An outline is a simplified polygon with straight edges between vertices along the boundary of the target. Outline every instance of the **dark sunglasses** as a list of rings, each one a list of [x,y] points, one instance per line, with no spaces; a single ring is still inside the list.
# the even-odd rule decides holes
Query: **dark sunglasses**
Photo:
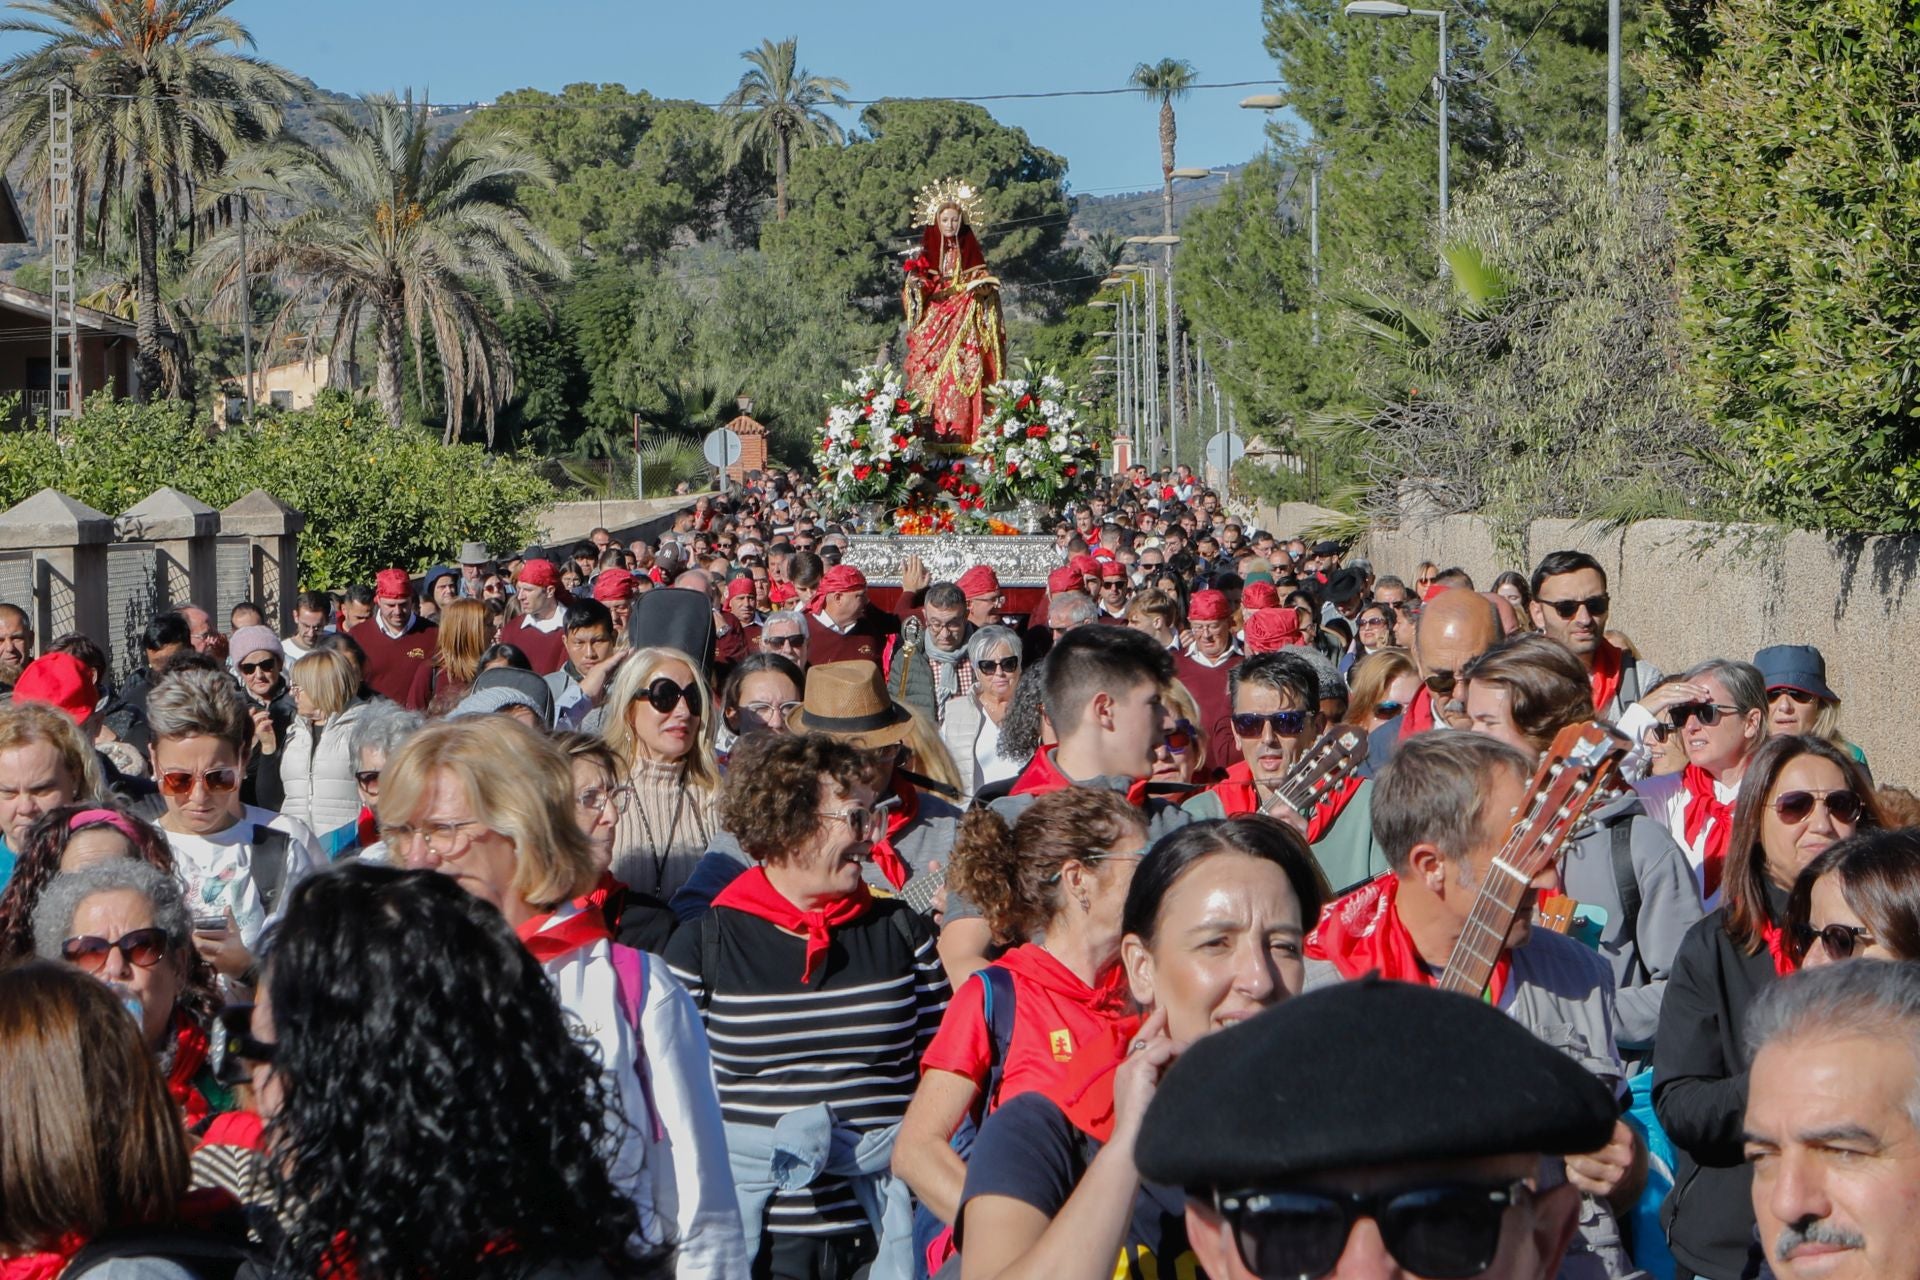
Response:
[[[1738,714],[1739,708],[1735,706],[1709,703],[1684,703],[1675,705],[1668,710],[1673,728],[1683,728],[1690,719],[1697,719],[1702,727],[1712,727],[1718,723],[1722,716]]]
[[[1830,958],[1838,960],[1850,959],[1857,948],[1863,945],[1874,945],[1875,939],[1870,931],[1862,927],[1835,923],[1821,927],[1804,924],[1795,926],[1794,937],[1796,955],[1803,958],[1818,940]]]
[[[1238,737],[1253,738],[1262,734],[1263,726],[1271,725],[1277,733],[1284,736],[1298,734],[1306,727],[1310,712],[1303,710],[1288,710],[1268,714],[1246,713],[1236,713],[1230,718],[1233,728]]]
[[[258,662],[249,662],[243,661],[238,664],[238,670],[244,675],[250,675],[260,672],[273,673],[278,671],[280,667],[280,659],[276,657],[269,657]]]
[[[806,637],[801,633],[796,633],[789,635],[763,637],[763,643],[766,647],[775,649],[786,648],[798,649],[803,646]]]
[[[1390,719],[1402,713],[1404,709],[1403,703],[1396,701],[1390,700],[1377,703],[1374,709],[1375,717],[1382,719]]]
[[[1542,599],[1537,602],[1545,608],[1553,610],[1563,620],[1572,620],[1584,606],[1591,617],[1598,618],[1606,616],[1610,608],[1610,596],[1602,594],[1584,599],[1564,600],[1548,600]]]
[[[977,670],[985,675],[993,675],[1003,672],[1010,675],[1017,674],[1021,667],[1021,658],[1013,656],[1009,656],[1001,659],[982,659],[975,663]]]
[[[68,938],[61,943],[61,956],[69,963],[90,974],[97,974],[105,967],[109,954],[118,949],[130,964],[142,968],[151,968],[167,955],[168,945],[165,931],[157,926],[133,930],[113,940],[91,935]]]
[[[163,795],[175,798],[182,798],[190,795],[196,782],[203,782],[210,793],[221,794],[231,793],[239,787],[240,773],[236,768],[222,767],[200,773],[184,770],[163,770],[158,779],[159,788]]]
[[[364,789],[371,791],[378,787],[383,771],[377,770],[356,771],[354,775],[357,785]]]
[[[230,1004],[221,1010],[218,1016],[225,1038],[224,1052],[215,1071],[223,1084],[245,1083],[250,1074],[246,1064],[271,1064],[277,1055],[277,1043],[258,1039],[251,1034],[251,1023],[254,1006],[250,1004]]]
[[[1458,680],[1455,671],[1441,670],[1424,677],[1423,684],[1432,695],[1444,697],[1452,694],[1457,686]]]
[[[1814,695],[1798,689],[1782,686],[1767,689],[1767,697],[1770,702],[1778,699],[1783,696],[1787,697],[1797,705],[1803,705],[1816,701]]]
[[[1182,755],[1193,746],[1196,736],[1194,726],[1186,719],[1178,719],[1164,737],[1163,741],[1168,751],[1175,755]]]
[[[670,714],[684,698],[691,716],[701,715],[701,701],[697,684],[680,685],[664,676],[650,682],[645,694],[646,701],[658,714],[665,715]]]
[[[1782,822],[1793,824],[1809,819],[1816,803],[1822,804],[1835,821],[1851,824],[1858,819],[1864,807],[1861,797],[1850,790],[1842,789],[1823,793],[1801,790],[1787,791],[1770,803]]]
[[[1406,1271],[1437,1280],[1465,1280],[1489,1269],[1498,1251],[1506,1209],[1518,1203],[1527,1184],[1518,1181],[1495,1187],[1445,1185],[1366,1194],[1354,1193],[1276,1192],[1222,1197],[1218,1207],[1233,1229],[1243,1264],[1262,1280],[1317,1280],[1337,1267],[1357,1219],[1372,1218],[1389,1253]]]

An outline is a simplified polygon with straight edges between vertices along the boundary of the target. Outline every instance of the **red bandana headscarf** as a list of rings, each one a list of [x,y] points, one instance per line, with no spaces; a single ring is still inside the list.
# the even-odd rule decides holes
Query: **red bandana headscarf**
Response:
[[[810,984],[817,964],[824,958],[830,946],[832,929],[858,919],[871,909],[873,900],[865,884],[860,884],[854,893],[830,903],[820,910],[804,911],[779,892],[768,879],[764,868],[756,866],[737,877],[713,899],[713,907],[728,907],[763,919],[786,931],[803,935],[806,940],[805,961],[801,976],[802,984]]]

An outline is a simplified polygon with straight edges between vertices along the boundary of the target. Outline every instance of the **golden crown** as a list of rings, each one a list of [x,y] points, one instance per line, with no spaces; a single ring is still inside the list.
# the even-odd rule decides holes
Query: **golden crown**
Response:
[[[948,178],[928,184],[919,194],[916,209],[916,226],[928,226],[933,224],[942,208],[952,204],[960,209],[967,225],[977,230],[981,225],[979,202],[981,194],[973,185],[957,178]]]

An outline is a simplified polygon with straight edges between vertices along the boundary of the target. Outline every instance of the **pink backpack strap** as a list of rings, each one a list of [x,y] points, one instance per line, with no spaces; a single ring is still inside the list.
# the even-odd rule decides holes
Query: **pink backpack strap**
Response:
[[[641,1019],[647,999],[647,955],[636,949],[615,943],[610,948],[622,1010],[633,1034],[636,1050],[636,1065],[651,1124],[653,1141],[658,1142],[666,1137],[651,1085],[650,1071]]]

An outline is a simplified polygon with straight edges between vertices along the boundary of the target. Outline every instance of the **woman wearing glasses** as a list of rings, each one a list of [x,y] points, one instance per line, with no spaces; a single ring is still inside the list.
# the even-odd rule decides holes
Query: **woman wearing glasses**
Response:
[[[720,775],[710,726],[711,696],[696,663],[679,650],[655,647],[637,650],[624,662],[608,696],[604,719],[606,740],[624,764],[624,781],[633,788],[634,799],[617,824],[612,867],[614,877],[633,889],[666,901],[686,880],[710,846],[717,827],[715,812]]]
[[[1724,903],[1692,928],[1677,953],[1661,1010],[1654,1054],[1656,1111],[1681,1156],[1665,1217],[1674,1254],[1683,1266],[1710,1280],[1738,1280],[1753,1253],[1750,1173],[1742,1143],[1748,1060],[1744,1038],[1747,1015],[1755,997],[1795,966],[1788,926],[1788,895],[1804,869],[1835,843],[1885,824],[1866,773],[1849,755],[1821,739],[1785,735],[1769,740],[1749,761],[1735,808],[1725,869]]]
[[[285,800],[281,811],[302,821],[315,833],[324,848],[344,847],[356,840],[361,807],[350,743],[357,723],[371,702],[357,699],[359,673],[349,659],[338,652],[320,650],[294,663],[292,686],[298,710],[279,760]]]
[[[193,949],[191,920],[179,881],[148,863],[121,856],[57,876],[43,892],[33,915],[34,949],[41,958],[69,964],[105,983],[137,1021],[143,1043],[161,1068],[168,1091],[189,1131],[200,1132],[212,1117],[235,1107],[231,1091],[215,1080],[209,1053],[211,1019],[218,1002],[211,970]]]
[[[698,921],[678,930],[668,948],[669,961],[704,1013],[753,1274],[778,1278],[849,1274],[877,1256],[874,1275],[912,1275],[912,1209],[906,1187],[887,1176],[894,1135],[912,1089],[919,1057],[937,1028],[949,993],[929,920],[902,900],[875,899],[862,876],[884,822],[876,812],[872,756],[853,745],[811,733],[755,741],[752,767],[731,770],[723,789],[720,818],[757,864],[732,880]],[[771,1165],[776,1138],[813,1176],[789,1170],[776,1188]]]
[[[1724,871],[1732,846],[1735,804],[1742,793],[1742,779],[1767,736],[1765,683],[1759,671],[1745,662],[1716,659],[1695,666],[1674,682],[1662,684],[1640,702],[1656,719],[1655,734],[1679,737],[1689,762],[1680,773],[1647,777],[1634,785],[1650,815],[1663,822],[1686,853],[1699,883],[1702,904],[1710,910],[1719,904]]]
[[[326,862],[311,828],[297,818],[245,805],[239,792],[254,726],[237,684],[223,672],[186,668],[163,677],[148,697],[153,773],[166,808],[158,821],[187,889],[187,905],[194,926],[193,945],[230,986],[251,986],[259,936],[290,885]]]
[[[610,1106],[618,1112],[618,1150],[611,1163],[615,1182],[639,1207],[643,1236],[651,1243],[677,1242],[681,1275],[732,1277],[745,1272],[705,1042],[694,1008],[659,960],[613,942],[602,914],[582,904],[599,882],[593,852],[580,823],[572,764],[549,738],[505,716],[456,719],[427,727],[410,739],[383,772],[379,810],[385,840],[409,869],[437,871],[498,909],[551,979],[562,1004],[590,1031],[605,1077]]]
[[[288,682],[288,657],[280,638],[266,626],[251,626],[238,629],[230,639],[228,665],[243,689],[255,728],[255,746],[248,763],[244,787],[245,802],[276,811],[283,807],[284,795],[281,779],[281,751],[296,715],[296,704]]]
[[[1197,702],[1184,684],[1176,678],[1164,690],[1163,701],[1174,717],[1173,725],[1167,730],[1155,752],[1153,770],[1148,780],[1150,784],[1164,784],[1168,789],[1164,797],[1174,803],[1182,803],[1206,787],[1210,780],[1219,776],[1219,771],[1213,768]]]
[[[965,796],[969,797],[986,785],[1015,777],[1027,762],[1000,751],[1000,728],[1010,707],[1023,662],[1023,643],[1017,634],[1003,625],[993,624],[977,629],[966,644],[967,662],[974,676],[972,694],[947,700],[940,734],[958,769]]]
[[[618,761],[603,739],[593,735],[571,732],[554,735],[554,743],[569,760],[575,816],[590,849],[597,878],[594,888],[576,900],[577,904],[600,915],[610,935],[635,950],[663,952],[676,922],[661,900],[630,889],[613,876],[610,869],[617,822],[633,804],[633,788],[620,780]]]
[[[1185,1046],[1297,994],[1304,983],[1303,939],[1323,903],[1322,881],[1298,835],[1264,816],[1189,824],[1158,842],[1135,870],[1121,915],[1121,970],[1146,1020],[1136,1028],[1077,1048],[1062,1085],[1062,1101],[1037,1091],[1007,1100],[987,1119],[968,1159],[956,1238],[965,1279],[1018,1274],[1084,1280],[1139,1274],[1188,1275],[1197,1268],[1186,1240],[1184,1191],[1141,1182],[1132,1159],[1139,1126],[1159,1080]]]
[[[1788,934],[1800,966],[1809,968],[1857,957],[1876,960],[1920,960],[1920,834],[1910,830],[1870,831],[1832,845],[1807,865],[1796,881],[1788,906]]]
[[[1418,667],[1407,650],[1395,647],[1378,649],[1355,663],[1348,673],[1350,691],[1349,720],[1370,733],[1400,716],[1421,688]]]
[[[720,694],[720,726],[715,748],[723,758],[741,737],[758,732],[788,733],[787,720],[801,703],[805,676],[794,662],[778,653],[760,652],[749,655],[734,666]]]

